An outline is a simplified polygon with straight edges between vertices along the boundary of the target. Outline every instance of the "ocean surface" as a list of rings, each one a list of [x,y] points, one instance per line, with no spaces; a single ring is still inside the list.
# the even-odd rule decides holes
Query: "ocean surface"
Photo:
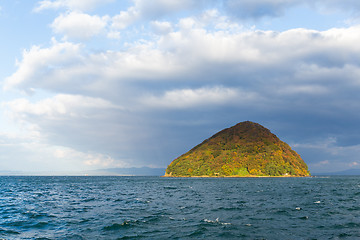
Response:
[[[301,178],[171,178],[149,177],[30,177],[4,176],[0,178],[0,239],[295,239],[360,239],[360,176],[340,176]]]

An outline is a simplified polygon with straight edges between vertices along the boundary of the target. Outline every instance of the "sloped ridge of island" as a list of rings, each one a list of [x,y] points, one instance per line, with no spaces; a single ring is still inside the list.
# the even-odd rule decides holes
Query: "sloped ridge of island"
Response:
[[[291,149],[289,145],[282,141],[268,129],[257,123],[246,121],[238,124],[232,127],[222,130],[184,154],[172,161],[166,170],[165,176],[170,177],[212,177],[221,176],[225,177],[268,176],[310,176],[307,166],[298,153]]]

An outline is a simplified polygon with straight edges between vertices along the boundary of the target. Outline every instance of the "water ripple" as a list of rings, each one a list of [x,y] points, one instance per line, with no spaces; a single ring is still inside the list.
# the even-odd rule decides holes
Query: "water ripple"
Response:
[[[360,239],[360,210],[359,187],[360,177],[352,177],[261,179],[246,178],[236,179],[182,179],[151,177],[0,177],[0,239],[146,239]]]

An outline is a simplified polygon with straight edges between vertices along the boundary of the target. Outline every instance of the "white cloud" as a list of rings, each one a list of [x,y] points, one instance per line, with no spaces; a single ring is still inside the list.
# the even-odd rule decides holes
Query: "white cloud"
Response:
[[[66,42],[58,42],[54,41],[50,47],[44,48],[34,46],[28,51],[24,50],[22,60],[18,62],[18,68],[16,72],[7,78],[4,85],[5,89],[16,87],[29,91],[39,88],[56,92],[85,94],[124,101],[128,104],[135,104],[142,95],[158,95],[152,93],[156,88],[158,83],[166,81],[170,83],[180,85],[174,89],[187,89],[183,86],[195,84],[198,86],[213,85],[227,86],[226,79],[232,79],[233,87],[246,89],[257,81],[261,81],[261,86],[256,89],[257,94],[273,98],[279,94],[283,96],[308,94],[324,96],[331,93],[331,88],[324,84],[334,80],[334,76],[342,77],[342,87],[357,86],[359,69],[357,58],[360,54],[358,26],[320,31],[297,29],[282,32],[266,31],[208,31],[202,28],[196,19],[188,18],[179,21],[179,29],[171,31],[167,34],[148,41],[140,41],[131,45],[124,51],[108,51],[93,53],[86,52],[83,45]],[[145,89],[141,88],[131,92],[122,89],[131,88],[138,82],[148,82],[152,84],[151,88]],[[272,92],[265,90],[273,87],[277,88]],[[154,24],[164,24],[158,22]]]
[[[38,2],[38,5],[35,9],[34,7],[34,11],[39,12],[46,9],[55,9],[63,7],[67,6],[66,5],[65,1],[53,1],[46,0]]]
[[[55,19],[51,25],[55,33],[62,34],[67,38],[79,39],[80,40],[85,40],[99,34],[104,31],[108,21],[110,17],[104,16],[106,17],[92,16],[87,14],[76,12],[69,12],[71,13],[62,14]]]
[[[172,30],[172,24],[169,22],[152,21],[151,24],[152,29],[156,34],[163,35],[170,33]]]
[[[42,48],[38,46],[34,46],[29,50],[24,50],[21,62],[17,62],[18,70],[12,75],[6,79],[4,85],[4,89],[8,89],[17,86],[25,86],[26,90],[30,90],[30,87],[26,87],[28,85],[27,81],[41,80],[43,84],[48,85],[49,83],[48,79],[52,79],[51,78],[52,73],[58,70],[62,71],[65,67],[68,72],[70,67],[75,65],[72,65],[82,61],[82,54],[80,53],[81,45],[79,44],[74,44],[67,42],[59,43],[53,40],[53,45],[49,48]]]
[[[52,146],[63,146],[69,148],[73,148],[69,143],[74,140],[78,145],[82,145],[87,141],[97,142],[102,136],[102,132],[103,124],[107,124],[110,128],[114,123],[111,115],[118,116],[117,112],[123,112],[122,108],[102,99],[76,95],[59,94],[51,98],[47,98],[34,103],[24,98],[2,103],[2,106],[9,119],[21,126],[25,133],[18,133],[28,137],[24,140],[29,139],[40,144],[48,141],[46,149]],[[107,129],[105,134],[109,136],[113,129]],[[61,155],[61,150],[55,153],[59,158]],[[81,159],[90,160],[82,155]],[[99,131],[98,135],[94,134],[95,130]],[[69,140],[61,140],[65,138],[69,137]],[[84,148],[85,153],[90,150]],[[96,152],[93,147],[91,151]],[[51,143],[50,143],[53,137],[54,141]]]
[[[58,146],[43,146],[48,152],[49,156],[51,153],[57,162],[68,162],[66,165],[74,164],[77,165],[77,169],[63,169],[69,171],[77,171],[85,169],[95,169],[111,167],[129,167],[126,163],[121,160],[112,158],[111,156],[99,153],[89,152],[82,152],[68,147]],[[51,164],[55,164],[52,161]]]
[[[187,0],[174,0],[170,1],[164,0],[155,0],[151,1],[143,0],[133,0],[134,4],[133,6],[129,7],[126,11],[122,11],[117,15],[113,17],[113,22],[112,27],[119,29],[125,29],[130,25],[138,21],[143,20],[155,20],[160,19],[164,16],[166,16],[180,12],[184,10],[193,8],[194,7],[201,6],[201,1]]]
[[[117,15],[112,18],[112,27],[116,29],[124,29],[135,22],[136,21],[140,18],[140,14],[133,6],[126,11],[122,11]]]
[[[18,99],[2,104],[6,107],[14,114],[14,119],[21,119],[21,116],[28,115],[34,115],[54,120],[60,120],[65,117],[78,118],[96,118],[102,116],[95,113],[101,109],[118,109],[116,110],[123,109],[105,100],[98,98],[94,98],[76,95],[59,94],[52,98],[45,99],[40,101],[36,103],[32,103],[26,99]]]
[[[107,37],[110,39],[121,39],[121,33],[118,31],[111,31],[107,33]]]
[[[118,95],[118,84],[134,79],[160,79],[170,76],[183,68],[175,63],[171,63],[171,56],[151,47],[151,45],[144,44],[136,45],[127,52],[116,52],[110,51],[92,54],[86,54],[81,45],[68,42],[60,42],[53,41],[52,45],[48,48],[41,48],[38,46],[34,46],[28,51],[24,50],[22,61],[17,63],[18,69],[14,74],[5,79],[4,89],[9,89],[13,87],[20,87],[29,92],[33,88],[51,89],[60,92],[69,90],[74,91],[91,91],[96,94],[100,91],[108,91]]]
[[[107,3],[114,2],[114,0],[56,0],[52,1],[48,0],[38,1],[37,7],[33,10],[37,12],[38,12],[49,9],[54,9],[65,8],[70,10],[85,11],[94,9],[97,6],[101,4],[105,4]]]
[[[82,168],[88,168],[95,169],[111,167],[128,167],[128,165],[124,162],[120,160],[117,160],[108,155],[106,155],[98,153],[90,153],[80,152],[70,148],[66,147],[55,146],[51,148],[55,150],[53,150],[53,156],[58,160],[56,161],[73,160],[77,160],[79,165],[82,165]]]
[[[197,108],[203,106],[212,106],[210,107],[233,104],[243,103],[247,103],[255,101],[260,100],[260,98],[257,94],[236,89],[227,88],[223,87],[206,87],[208,88],[192,89],[184,89],[168,91],[162,96],[158,97],[153,96],[144,99],[143,102],[146,106],[149,106],[153,108],[176,108]]]
[[[219,11],[216,9],[211,9],[203,12],[203,14],[198,18],[200,23],[205,26],[213,26],[213,28],[217,31],[221,30],[222,31],[235,32],[239,32],[243,30],[243,26],[238,22],[233,21],[230,17],[223,15],[221,15]]]
[[[91,166],[96,166],[97,168],[102,167],[120,167],[118,166],[124,167],[125,165],[123,164],[115,163],[115,161],[112,157],[108,156],[101,155],[95,155],[87,154],[86,158],[84,162],[86,165]]]
[[[12,134],[0,133],[0,149],[2,153],[0,157],[0,167],[2,170],[15,171],[33,171],[37,172],[46,171],[63,171],[72,172],[96,169],[110,166],[117,167],[129,167],[123,160],[115,159],[105,154],[93,152],[84,152],[73,149],[73,148],[50,144],[46,143],[46,140],[40,137],[34,137],[31,133],[24,131],[20,134]]]
[[[73,159],[82,166],[102,167],[107,166],[125,166],[124,157],[129,164],[132,160],[132,156],[138,154],[137,144],[143,144],[145,138],[148,142],[149,137],[146,133],[147,126],[139,121],[137,117],[130,114],[129,111],[100,98],[95,98],[77,95],[60,94],[53,97],[44,99],[33,103],[26,99],[18,99],[3,103],[3,107],[11,120],[26,129],[27,134],[30,132],[34,142],[47,145],[43,149],[53,149],[45,155],[48,156],[50,153],[62,161],[69,161]],[[40,134],[34,135],[35,131]]]
[[[353,161],[355,162],[351,162],[349,165],[349,167],[356,167],[360,166],[360,161]]]

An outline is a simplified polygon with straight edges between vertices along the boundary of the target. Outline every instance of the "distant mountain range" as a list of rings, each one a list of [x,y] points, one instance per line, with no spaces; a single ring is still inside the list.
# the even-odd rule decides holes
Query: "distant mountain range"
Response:
[[[115,168],[101,169],[85,171],[40,171],[36,172],[34,171],[30,172],[24,171],[0,171],[0,176],[163,176],[165,173],[165,168],[158,168],[142,167],[138,168],[132,167],[134,168]]]
[[[327,175],[327,176],[332,175],[360,175],[360,169],[347,169],[349,170],[335,172],[321,173],[312,173],[312,176],[318,176],[318,175],[322,176]]]
[[[114,168],[102,169],[90,171],[88,171],[88,175],[110,175],[129,176],[163,176],[165,173],[165,168],[154,168],[144,167],[138,168],[132,167],[134,168]]]

